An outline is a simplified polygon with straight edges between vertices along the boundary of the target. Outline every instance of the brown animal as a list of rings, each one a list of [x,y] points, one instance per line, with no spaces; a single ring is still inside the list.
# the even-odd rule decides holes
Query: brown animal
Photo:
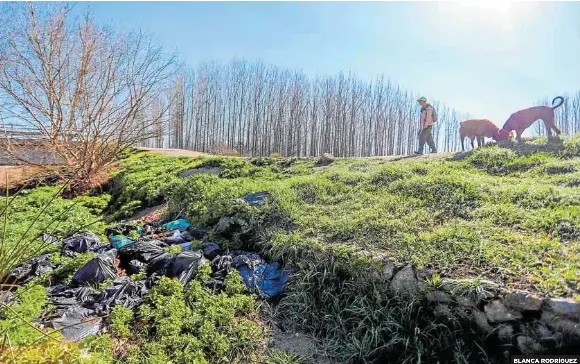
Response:
[[[460,123],[459,133],[461,140],[462,151],[464,151],[464,140],[467,136],[471,141],[472,148],[475,148],[474,141],[477,137],[478,146],[483,146],[485,142],[485,137],[492,138],[496,138],[500,129],[493,123],[487,119],[468,119]],[[506,137],[513,140],[513,132]]]
[[[559,107],[564,103],[564,97],[558,96],[552,100],[552,106],[559,99],[560,103],[552,107],[546,106],[537,106],[522,110],[512,114],[494,139],[499,140],[505,140],[510,132],[514,130],[516,131],[518,142],[521,142],[521,137],[524,131],[538,120],[542,120],[546,128],[549,137],[552,136],[552,129],[558,135],[562,134],[556,126],[554,120],[554,110]]]

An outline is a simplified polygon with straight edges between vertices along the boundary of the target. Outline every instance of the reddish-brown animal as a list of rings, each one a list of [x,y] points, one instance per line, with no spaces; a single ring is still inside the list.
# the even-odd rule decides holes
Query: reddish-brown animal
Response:
[[[542,120],[543,121],[549,137],[552,135],[552,131],[553,129],[558,136],[561,132],[556,126],[554,120],[554,110],[559,107],[564,103],[564,97],[558,96],[551,101],[553,106],[557,99],[561,102],[553,107],[545,106],[539,106],[521,110],[512,114],[494,139],[499,140],[506,140],[509,133],[514,130],[516,131],[518,142],[521,142],[521,137],[524,131],[538,120]]]
[[[467,136],[471,141],[472,148],[475,148],[474,141],[476,137],[479,146],[483,146],[485,141],[485,137],[492,138],[496,138],[500,129],[493,123],[487,119],[470,119],[461,122],[460,124],[459,133],[461,141],[462,150],[465,150],[464,145],[464,140]],[[507,137],[511,140],[513,137],[513,133],[509,133]]]

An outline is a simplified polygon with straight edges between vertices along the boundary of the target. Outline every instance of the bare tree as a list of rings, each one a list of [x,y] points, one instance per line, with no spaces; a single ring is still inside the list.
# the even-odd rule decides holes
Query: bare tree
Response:
[[[5,16],[0,26],[0,38],[4,40],[0,46],[0,96],[5,102],[2,106],[7,118],[36,131],[50,150],[57,154],[69,170],[74,169],[78,173],[75,179],[77,188],[87,187],[97,172],[108,163],[124,148],[150,138],[165,112],[160,109],[159,97],[171,75],[174,58],[166,55],[142,32],[121,34],[105,27],[95,25],[89,14],[80,19],[70,17],[69,6],[50,7],[33,4],[17,4],[3,7]],[[4,149],[16,156],[14,143],[4,142]],[[25,158],[18,157],[25,163],[33,163]]]

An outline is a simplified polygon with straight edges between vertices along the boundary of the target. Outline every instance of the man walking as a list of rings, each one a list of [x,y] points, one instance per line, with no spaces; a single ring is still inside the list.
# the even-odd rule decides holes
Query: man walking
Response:
[[[436,112],[433,107],[427,103],[427,99],[424,97],[422,97],[417,100],[421,107],[420,120],[419,143],[419,149],[414,153],[418,155],[422,155],[425,143],[427,143],[431,149],[431,153],[437,153],[436,147],[434,142],[432,133],[433,125],[437,120],[437,116]]]

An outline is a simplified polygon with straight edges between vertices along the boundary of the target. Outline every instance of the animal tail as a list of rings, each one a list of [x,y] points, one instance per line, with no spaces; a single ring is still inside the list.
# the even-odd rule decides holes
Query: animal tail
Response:
[[[561,96],[557,96],[559,97],[555,97],[552,101],[552,105],[554,105],[555,101],[559,99],[560,101],[560,103],[555,106],[552,106],[552,108],[553,110],[561,106],[564,102],[564,98]]]

